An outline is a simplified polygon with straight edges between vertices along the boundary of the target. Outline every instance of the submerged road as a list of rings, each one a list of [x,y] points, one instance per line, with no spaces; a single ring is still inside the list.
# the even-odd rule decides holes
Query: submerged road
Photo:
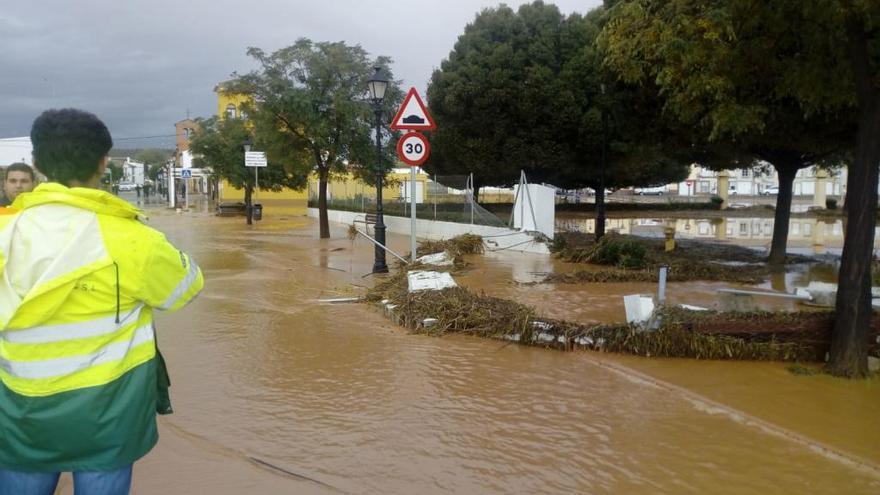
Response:
[[[206,274],[206,291],[183,312],[158,317],[159,343],[169,363],[175,414],[160,419],[160,445],[135,467],[135,494],[348,493],[357,494],[656,493],[770,494],[815,493],[880,494],[880,473],[871,467],[880,461],[876,418],[880,417],[880,389],[876,382],[852,384],[822,377],[794,377],[777,365],[742,363],[702,363],[684,360],[644,360],[587,353],[563,353],[459,336],[440,338],[412,335],[386,321],[376,309],[361,304],[323,305],[317,299],[356,294],[371,283],[372,249],[364,240],[348,241],[344,226],[333,226],[333,240],[317,240],[317,225],[305,217],[267,214],[266,220],[250,228],[239,218],[214,218],[206,210],[179,213],[155,209],[150,223],[195,257]],[[866,466],[835,457],[810,443],[813,438],[870,463]],[[762,422],[793,430],[805,443],[768,430]],[[391,244],[404,252],[409,240],[391,235]],[[827,426],[839,429],[832,439],[818,438]]]

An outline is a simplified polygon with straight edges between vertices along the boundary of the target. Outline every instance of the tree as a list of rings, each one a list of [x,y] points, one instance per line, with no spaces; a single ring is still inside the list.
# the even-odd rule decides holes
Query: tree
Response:
[[[849,169],[847,192],[848,213],[829,369],[833,374],[854,377],[867,375],[867,339],[871,313],[870,279],[880,155],[880,73],[880,4],[869,0],[803,0],[705,2],[697,0],[639,0],[619,3],[603,36],[609,52],[607,61],[626,81],[656,81],[666,101],[663,109],[704,132],[708,141],[731,143],[749,154],[766,158],[780,173],[780,193],[770,262],[779,262],[784,253],[792,180],[797,169],[811,164],[831,162],[853,149],[855,158]]]
[[[254,149],[265,149],[259,138],[254,138],[245,121],[240,119],[220,119],[216,116],[208,119],[198,119],[200,126],[196,131],[191,142],[191,149],[195,156],[194,160],[196,165],[202,168],[210,167],[215,175],[225,180],[234,187],[244,189],[248,225],[252,224],[253,213],[252,202],[255,183],[254,170],[244,165],[244,141],[253,140]],[[278,192],[286,187],[291,188],[302,188],[305,183],[305,177],[292,175],[280,164],[272,159],[272,155],[267,155],[268,166],[260,169],[259,188]]]
[[[148,164],[147,177],[152,181],[157,181],[159,175],[164,168],[164,164],[159,163]]]
[[[111,182],[115,184],[119,181],[124,177],[124,171],[122,166],[112,162],[110,162],[107,167],[110,171],[111,178]]]
[[[431,171],[442,174],[474,174],[475,192],[483,185],[509,185],[518,180],[521,170],[526,170],[530,177],[559,161],[562,152],[554,144],[551,121],[559,118],[561,107],[550,91],[553,78],[558,74],[563,62],[558,50],[560,30],[564,17],[555,6],[537,3],[522,6],[517,13],[505,5],[483,11],[466,27],[449,56],[433,74],[427,92],[430,108],[439,128],[431,134],[432,153],[426,166]]]
[[[350,171],[363,178],[375,177],[377,161],[382,168],[379,172],[384,175],[393,165],[393,146],[384,146],[382,157],[377,157],[373,141],[373,126],[374,114],[366,98],[368,81],[373,73],[373,67],[381,67],[388,76],[390,60],[383,56],[371,61],[360,46],[350,46],[342,42],[313,42],[302,37],[293,45],[268,54],[257,48],[249,48],[247,53],[260,63],[260,69],[237,78],[232,85],[235,91],[254,95],[256,102],[248,112],[254,123],[256,135],[285,159],[288,169],[296,175],[316,171],[319,179],[319,221],[321,238],[329,238],[329,223],[327,213],[327,184],[332,174]],[[398,82],[390,80],[384,103],[384,116],[389,118],[403,97]]]
[[[663,184],[686,177],[686,163],[668,155],[668,135],[664,136],[654,93],[615,81],[602,66],[596,38],[606,18],[605,9],[596,9],[586,16],[575,14],[565,18],[555,6],[538,1],[520,7],[516,13],[506,6],[482,11],[461,35],[449,57],[433,75],[427,96],[439,127],[432,135],[432,155],[428,167],[440,173],[474,173],[475,184],[507,185],[517,180],[521,169],[533,180],[550,182],[566,188],[592,187],[596,192],[598,238],[604,233],[604,187]]]
[[[779,56],[797,56],[804,48],[797,32],[802,28],[785,9],[768,9],[756,16],[754,2],[743,0],[700,8],[705,3],[694,0],[678,0],[673,2],[620,2],[614,19],[603,35],[610,65],[629,81],[654,81],[666,99],[664,110],[695,130],[693,137],[716,158],[706,165],[717,170],[728,168],[735,162],[748,166],[762,160],[771,163],[778,172],[780,185],[775,214],[774,231],[768,263],[778,268],[784,266],[794,178],[799,169],[828,163],[846,148],[851,126],[849,116],[824,113],[807,114],[795,97],[777,91],[789,75],[787,64]]]

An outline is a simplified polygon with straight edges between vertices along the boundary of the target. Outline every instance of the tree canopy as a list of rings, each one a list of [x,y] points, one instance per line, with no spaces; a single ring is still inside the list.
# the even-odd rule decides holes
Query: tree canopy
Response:
[[[373,138],[374,114],[367,99],[367,80],[372,76],[374,67],[380,67],[390,80],[383,104],[385,118],[389,119],[402,97],[398,82],[394,81],[389,67],[390,59],[381,56],[372,60],[359,45],[351,46],[343,42],[316,42],[303,38],[292,45],[269,54],[258,48],[249,48],[248,53],[261,65],[258,70],[236,78],[230,86],[231,91],[254,95],[255,102],[248,112],[253,122],[255,134],[272,156],[283,163],[288,172],[302,178],[313,170],[319,175],[320,229],[322,237],[330,237],[326,208],[326,185],[331,174],[347,172],[369,179],[374,177],[379,159],[376,155]],[[381,158],[383,176],[393,165],[394,147],[385,144]]]
[[[880,129],[880,5],[872,1],[797,0],[708,2],[699,0],[634,0],[615,3],[612,18],[600,39],[607,52],[606,63],[626,81],[657,85],[663,98],[663,110],[694,130],[699,147],[723,146],[749,158],[761,158],[775,165],[781,179],[771,260],[784,261],[792,183],[796,169],[815,164],[829,165],[851,151],[855,158],[848,169],[847,202],[859,205],[848,210],[849,219],[842,263],[830,369],[839,374],[858,377],[866,373],[867,329],[870,317],[870,265],[877,200],[877,166],[880,155],[876,137]]]
[[[244,161],[244,141],[252,141],[254,149],[266,149],[258,136],[254,136],[247,122],[241,119],[222,119],[215,116],[207,119],[198,119],[200,126],[195,133],[190,146],[195,156],[194,161],[197,167],[210,167],[216,177],[224,179],[233,187],[245,189],[245,202],[250,205],[255,183],[255,176],[253,168],[246,167]],[[280,160],[273,160],[271,155],[267,155],[268,166],[259,170],[259,189],[264,190],[279,191],[285,188],[302,188],[305,183],[305,177],[296,175],[287,171]]]
[[[669,154],[668,135],[660,140],[662,126],[653,93],[615,81],[602,66],[602,56],[595,42],[606,16],[601,8],[586,16],[561,14],[557,7],[539,1],[521,6],[516,12],[505,6],[482,11],[460,36],[451,54],[433,74],[428,91],[429,104],[439,126],[432,136],[432,156],[427,166],[438,173],[474,173],[477,184],[510,185],[524,169],[532,180],[547,181],[569,188],[597,185],[600,173],[603,136],[608,148],[604,181],[609,186],[654,185],[679,180],[687,175],[687,162]]]
[[[845,75],[802,70],[797,60],[811,48],[812,39],[803,35],[809,13],[795,3],[777,2],[774,7],[760,7],[750,0],[737,0],[711,5],[695,0],[655,1],[619,2],[600,40],[607,54],[606,61],[625,81],[655,85],[663,96],[662,110],[691,129],[691,138],[708,156],[705,164],[714,169],[730,168],[736,162],[747,166],[757,161],[767,161],[777,169],[780,183],[773,239],[769,260],[771,264],[784,265],[794,178],[798,169],[835,162],[851,147],[855,120],[847,109],[845,92],[836,92],[810,110],[797,96],[801,86],[812,84],[818,76],[839,87],[845,87]]]

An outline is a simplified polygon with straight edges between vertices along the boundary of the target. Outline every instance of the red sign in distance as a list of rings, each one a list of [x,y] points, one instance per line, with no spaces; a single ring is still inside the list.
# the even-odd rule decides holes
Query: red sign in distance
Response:
[[[401,137],[397,145],[397,153],[399,158],[405,163],[411,166],[418,166],[424,163],[427,159],[430,153],[430,146],[426,137],[417,132],[409,132]]]

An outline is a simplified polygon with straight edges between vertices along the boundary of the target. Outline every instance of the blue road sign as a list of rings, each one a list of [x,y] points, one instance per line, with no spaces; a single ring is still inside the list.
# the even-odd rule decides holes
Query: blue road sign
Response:
[[[182,169],[181,172],[181,178],[188,179],[192,177],[192,171],[188,169]]]

